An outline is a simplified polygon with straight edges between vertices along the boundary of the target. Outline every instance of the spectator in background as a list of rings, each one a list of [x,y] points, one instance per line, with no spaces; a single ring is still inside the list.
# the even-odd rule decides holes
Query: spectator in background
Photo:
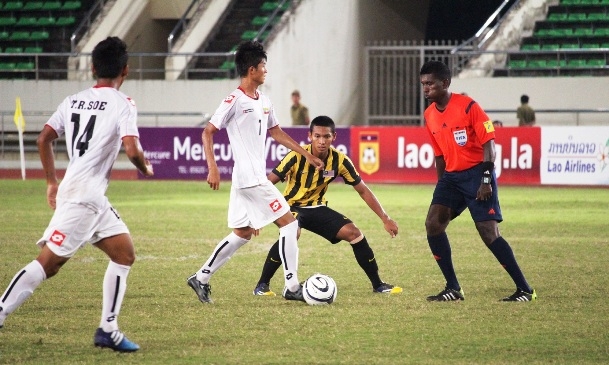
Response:
[[[528,104],[529,100],[528,95],[524,94],[521,97],[521,105],[517,109],[517,115],[519,126],[534,126],[536,121],[535,118],[535,112],[532,107]]]
[[[292,101],[291,111],[292,125],[301,125],[308,126],[310,122],[309,113],[307,107],[300,103],[300,94],[298,90],[294,90],[291,95]]]
[[[503,125],[502,121],[498,120],[494,120],[493,122],[493,126],[496,128],[499,127],[503,127]]]

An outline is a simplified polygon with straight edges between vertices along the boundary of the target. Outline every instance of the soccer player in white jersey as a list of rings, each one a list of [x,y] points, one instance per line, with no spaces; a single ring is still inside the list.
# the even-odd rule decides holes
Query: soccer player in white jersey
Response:
[[[92,71],[97,80],[95,86],[68,97],[62,102],[43,128],[37,140],[40,157],[47,181],[47,200],[54,213],[49,224],[42,237],[37,243],[41,250],[37,258],[17,272],[0,298],[0,328],[4,323],[5,319],[24,302],[43,281],[54,276],[67,261],[87,242],[104,251],[110,259],[103,281],[103,297],[101,321],[94,335],[94,346],[105,347],[122,352],[136,352],[140,347],[128,339],[118,328],[117,320],[125,292],[127,275],[135,259],[134,246],[128,229],[105,195],[112,167],[122,144],[129,159],[144,176],[153,176],[153,168],[143,155],[136,124],[137,112],[134,101],[118,90],[128,73],[126,44],[117,37],[109,37],[96,45],[92,53]],[[64,177],[59,185],[55,167],[52,142],[64,133],[70,161]]]
[[[233,155],[234,163],[228,213],[228,226],[234,230],[220,241],[209,258],[197,272],[188,278],[187,283],[195,292],[202,303],[212,303],[210,281],[211,276],[230,259],[234,252],[251,239],[259,229],[273,222],[279,227],[280,256],[282,260],[285,284],[283,295],[285,299],[303,301],[302,288],[297,278],[298,258],[297,233],[298,224],[281,192],[267,179],[266,170],[265,148],[267,131],[274,140],[290,149],[302,154],[311,165],[318,169],[323,169],[324,165],[322,161],[305,150],[280,128],[270,100],[257,88],[265,82],[267,57],[262,45],[256,41],[248,41],[240,44],[236,51],[235,60],[237,71],[241,78],[240,86],[229,95],[220,105],[202,133],[203,145],[209,171],[207,181],[213,191],[219,188],[220,176],[213,152],[213,135],[222,128],[226,127]]]

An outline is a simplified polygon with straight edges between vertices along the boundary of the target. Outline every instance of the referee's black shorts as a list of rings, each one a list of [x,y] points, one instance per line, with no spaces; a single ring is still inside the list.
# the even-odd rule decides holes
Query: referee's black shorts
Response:
[[[343,215],[326,206],[308,207],[296,207],[292,206],[291,210],[294,216],[298,221],[300,227],[317,234],[334,244],[339,242],[342,240],[336,238],[340,229],[347,224],[352,223],[350,219]]]

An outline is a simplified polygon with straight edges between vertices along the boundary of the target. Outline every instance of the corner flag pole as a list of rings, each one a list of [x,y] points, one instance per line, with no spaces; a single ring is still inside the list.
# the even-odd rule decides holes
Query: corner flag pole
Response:
[[[22,112],[20,97],[16,97],[16,108],[14,116],[14,121],[18,131],[19,135],[20,158],[21,162],[21,172],[22,178],[24,181],[26,177],[25,170],[25,163],[24,146],[23,135],[25,127],[25,121]]]

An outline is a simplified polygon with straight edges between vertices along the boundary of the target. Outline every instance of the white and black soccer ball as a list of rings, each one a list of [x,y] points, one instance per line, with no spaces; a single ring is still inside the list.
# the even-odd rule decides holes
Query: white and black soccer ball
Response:
[[[333,303],[335,301],[337,294],[337,287],[335,282],[330,276],[318,273],[309,277],[303,284],[303,296],[307,304],[312,305],[325,305]]]

